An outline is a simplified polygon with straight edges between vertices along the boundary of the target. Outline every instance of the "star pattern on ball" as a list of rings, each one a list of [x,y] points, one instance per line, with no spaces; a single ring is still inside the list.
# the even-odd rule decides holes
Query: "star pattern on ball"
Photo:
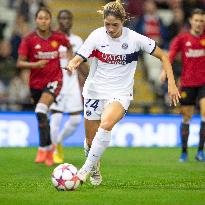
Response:
[[[65,165],[61,168],[62,170],[63,173],[65,170],[69,170],[69,166],[68,165]]]
[[[71,164],[65,163],[63,164],[61,164],[54,169],[52,175],[52,182],[55,187],[58,191],[73,191],[77,189],[80,184],[80,181],[76,173],[77,172],[77,168]]]
[[[56,179],[56,180],[58,183],[57,187],[61,186],[61,185],[65,187],[65,183],[67,180],[62,179],[62,175],[59,179]]]

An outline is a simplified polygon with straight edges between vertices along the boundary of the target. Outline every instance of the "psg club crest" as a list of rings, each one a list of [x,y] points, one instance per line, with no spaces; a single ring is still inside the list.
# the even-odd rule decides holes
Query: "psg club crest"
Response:
[[[123,43],[122,46],[123,49],[127,49],[128,48],[128,44],[127,43]]]
[[[87,116],[90,116],[92,114],[91,111],[87,110],[86,113]]]

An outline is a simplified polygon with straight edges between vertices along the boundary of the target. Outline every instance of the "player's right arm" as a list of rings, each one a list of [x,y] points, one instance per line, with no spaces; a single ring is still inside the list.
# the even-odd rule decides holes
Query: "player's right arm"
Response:
[[[27,57],[23,56],[19,56],[17,62],[16,66],[19,68],[29,69],[38,68],[43,68],[48,62],[48,60],[40,60],[36,62],[29,62],[27,61]]]
[[[18,51],[18,57],[16,65],[19,68],[23,68],[27,69],[40,68],[44,67],[48,62],[48,60],[41,60],[34,62],[29,62],[28,59],[30,47],[29,44],[30,46],[29,42],[30,42],[28,37],[27,37],[23,39],[20,44]]]
[[[72,72],[73,72],[79,67],[82,62],[86,62],[88,57],[91,55],[95,47],[95,42],[97,42],[93,39],[95,39],[96,31],[96,30],[90,34],[81,47],[78,51],[74,58],[68,62],[67,69]]]
[[[84,60],[84,58],[79,55],[77,55],[71,60],[70,60],[67,66],[67,69],[72,72],[74,72]]]

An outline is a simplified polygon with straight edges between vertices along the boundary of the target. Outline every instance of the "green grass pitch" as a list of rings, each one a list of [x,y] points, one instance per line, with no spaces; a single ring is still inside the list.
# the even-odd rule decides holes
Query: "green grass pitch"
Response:
[[[180,152],[180,148],[109,148],[105,153],[102,159],[102,169],[103,181],[102,185],[98,187],[94,187],[87,183],[79,187],[76,191],[68,192],[59,192],[51,185],[51,173],[54,167],[48,168],[41,164],[33,164],[37,148],[0,148],[0,205],[55,205],[121,205],[190,205],[205,205],[205,163],[196,162],[194,159],[196,148],[189,149],[189,161],[186,163],[179,163],[178,159]],[[82,148],[75,148],[65,147],[66,162],[72,163],[78,168],[84,163],[84,154]]]

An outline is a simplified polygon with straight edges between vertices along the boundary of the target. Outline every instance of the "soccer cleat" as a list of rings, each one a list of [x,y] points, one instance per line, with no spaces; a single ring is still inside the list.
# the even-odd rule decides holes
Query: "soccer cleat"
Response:
[[[186,162],[188,160],[188,156],[187,153],[183,152],[180,157],[179,160],[179,162]]]
[[[90,173],[91,174],[90,177],[90,183],[95,186],[96,186],[100,185],[102,181],[102,177],[100,171],[100,161],[98,161],[98,163],[94,166],[93,167]]]
[[[47,152],[46,151],[42,149],[38,149],[37,155],[35,159],[35,163],[44,163],[46,159],[47,155]]]
[[[85,171],[87,170],[81,169],[80,169],[77,174],[77,176],[79,179],[81,184],[85,183],[88,175],[89,175],[89,172]]]
[[[61,143],[58,143],[56,146],[53,156],[53,158],[54,162],[58,164],[59,163],[63,163],[64,159],[64,157],[63,148]]]
[[[54,164],[53,157],[53,150],[48,150],[47,153],[45,163],[46,166],[52,166]]]
[[[60,153],[54,152],[53,155],[53,160],[55,164],[59,164],[63,163],[64,160],[63,159],[59,154]]]
[[[202,149],[200,152],[199,150],[195,158],[196,160],[201,162],[205,162],[205,159],[204,154]]]

